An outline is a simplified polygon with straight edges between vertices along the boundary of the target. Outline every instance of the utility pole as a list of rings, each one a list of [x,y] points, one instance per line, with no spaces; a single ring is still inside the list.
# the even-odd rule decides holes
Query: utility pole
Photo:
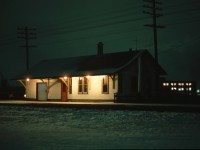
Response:
[[[158,58],[158,48],[157,33],[157,29],[160,28],[164,28],[164,26],[157,25],[157,18],[161,17],[162,16],[164,15],[157,13],[157,11],[162,11],[162,9],[157,7],[157,5],[161,5],[162,3],[163,2],[159,2],[155,0],[142,0],[145,2],[151,4],[149,5],[143,5],[143,7],[149,9],[149,11],[143,11],[143,13],[147,14],[151,16],[152,16],[153,20],[153,24],[148,24],[144,25],[144,26],[153,28],[154,38],[154,51],[155,67],[155,93],[157,97],[159,93],[159,76],[158,65],[159,67]]]
[[[137,36],[135,40],[134,40],[136,45],[135,50],[138,50],[138,39]]]
[[[21,36],[18,36],[18,38],[26,39],[25,40],[25,45],[19,47],[25,47],[26,51],[26,69],[28,72],[29,68],[29,48],[34,47],[36,46],[30,45],[29,44],[29,40],[32,39],[36,39],[36,33],[33,32],[37,29],[32,28],[28,28],[26,25],[26,27],[20,28],[18,26],[17,30],[18,30],[17,34]]]

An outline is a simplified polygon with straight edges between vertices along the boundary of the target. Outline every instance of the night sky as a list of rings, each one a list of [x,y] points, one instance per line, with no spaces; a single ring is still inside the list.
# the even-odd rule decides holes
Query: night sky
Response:
[[[26,70],[25,60],[25,48],[19,47],[25,44],[25,40],[17,38],[17,27],[23,27],[36,28],[37,38],[30,40],[30,45],[35,45],[36,48],[30,48],[30,67],[43,59],[58,58],[96,54],[96,47],[98,42],[101,41],[104,43],[104,53],[123,51],[127,51],[131,48],[143,48],[148,49],[154,56],[153,36],[153,32],[152,28],[144,27],[144,24],[152,24],[152,17],[142,12],[150,10],[141,6],[149,3],[139,0],[58,0],[54,1],[46,0],[0,0],[0,7],[0,74],[3,74],[8,79],[12,78],[16,75],[20,74]],[[200,0],[161,0],[163,4],[157,6],[164,10],[158,12],[164,15],[157,20],[159,25],[163,25],[167,28],[158,30],[158,53],[159,62],[168,73],[167,79],[172,80],[192,80],[196,81],[200,87]]]

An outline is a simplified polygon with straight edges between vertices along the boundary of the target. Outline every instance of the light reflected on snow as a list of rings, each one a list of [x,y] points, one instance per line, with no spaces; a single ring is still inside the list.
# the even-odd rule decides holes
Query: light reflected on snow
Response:
[[[19,149],[92,149],[145,149],[149,148],[153,149],[158,148],[158,149],[165,148],[176,148],[180,149],[185,148],[200,148],[200,141],[199,143],[200,135],[200,113],[186,113],[164,112],[143,111],[113,110],[96,110],[60,108],[25,107],[4,106],[0,106],[0,118],[1,122],[0,127],[0,139],[1,141],[0,146],[6,149],[15,149],[16,147]]]

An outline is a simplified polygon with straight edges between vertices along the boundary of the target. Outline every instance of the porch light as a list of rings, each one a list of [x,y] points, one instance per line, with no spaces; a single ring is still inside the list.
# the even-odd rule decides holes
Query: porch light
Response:
[[[90,75],[87,75],[86,78],[89,79],[90,77]]]
[[[29,82],[30,80],[31,79],[27,78],[26,81]]]
[[[64,80],[67,80],[67,76],[64,76]]]
[[[26,94],[24,94],[24,98],[26,98]]]

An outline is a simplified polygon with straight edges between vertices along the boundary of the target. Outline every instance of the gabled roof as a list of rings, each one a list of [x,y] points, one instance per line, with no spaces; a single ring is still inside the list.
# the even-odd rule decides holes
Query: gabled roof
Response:
[[[146,50],[142,50],[138,51],[129,51],[123,52],[111,53],[100,55],[91,55],[85,56],[73,57],[58,59],[54,59],[46,60],[42,61],[33,67],[26,73],[16,78],[19,79],[24,79],[28,77],[33,78],[54,78],[66,76],[79,76],[94,75],[98,75],[113,74],[118,72],[132,62],[142,54],[143,53],[148,51]],[[159,66],[160,74],[166,74],[164,70],[160,67]]]

